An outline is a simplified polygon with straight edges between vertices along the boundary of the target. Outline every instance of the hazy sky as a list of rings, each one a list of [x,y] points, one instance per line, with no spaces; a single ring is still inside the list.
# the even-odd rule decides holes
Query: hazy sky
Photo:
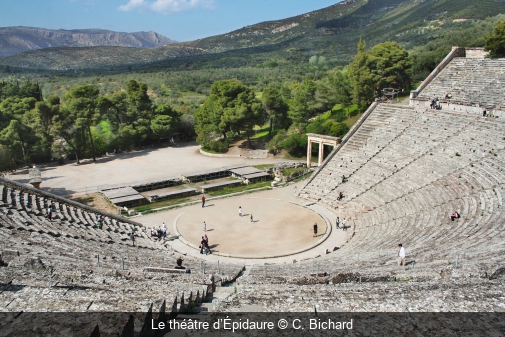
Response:
[[[154,31],[178,41],[187,41],[219,34],[226,33],[239,28],[264,21],[281,19],[326,7],[342,0],[0,0],[0,26],[27,26],[57,29],[98,28],[124,32],[147,31]]]

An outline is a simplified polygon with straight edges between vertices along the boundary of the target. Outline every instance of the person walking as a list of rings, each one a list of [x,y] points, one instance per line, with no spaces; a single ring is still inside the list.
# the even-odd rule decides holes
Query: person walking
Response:
[[[404,266],[405,264],[405,250],[401,243],[397,246],[399,247],[398,257],[399,255],[398,262],[398,266]]]
[[[318,227],[317,223],[314,223],[313,228],[314,233],[313,237],[317,237]]]
[[[242,209],[240,205],[239,207],[239,211],[238,209],[239,215],[241,218],[242,216]]]
[[[336,222],[336,228],[339,229],[340,227],[340,221],[339,217],[337,217]]]
[[[205,249],[205,255],[211,254],[210,248],[207,241],[206,242],[204,238],[203,242]]]
[[[297,192],[297,186],[295,186],[294,189],[294,194],[298,193]]]
[[[206,198],[204,197],[206,196],[202,196],[201,200],[202,202],[202,208],[204,208]]]
[[[204,232],[206,232],[206,228],[207,226],[205,220],[203,226]]]
[[[203,236],[202,237],[202,238],[200,246],[200,254],[203,254],[203,252],[205,248],[205,240]]]

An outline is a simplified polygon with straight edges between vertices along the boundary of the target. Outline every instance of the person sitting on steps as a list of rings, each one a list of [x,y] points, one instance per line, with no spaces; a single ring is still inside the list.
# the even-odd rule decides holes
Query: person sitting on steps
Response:
[[[341,192],[339,192],[339,194],[337,198],[338,201],[342,200],[344,197],[343,193]]]
[[[451,216],[451,221],[454,221],[454,219],[460,218],[460,214],[456,211],[455,210]]]
[[[177,265],[173,268],[176,269],[180,269],[185,270],[186,268],[182,266],[183,259],[181,258],[183,257],[181,257],[177,259],[176,262]]]

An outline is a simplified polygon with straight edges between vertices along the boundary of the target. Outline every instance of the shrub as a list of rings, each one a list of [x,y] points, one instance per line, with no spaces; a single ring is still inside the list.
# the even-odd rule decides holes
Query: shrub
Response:
[[[284,130],[279,130],[275,136],[266,144],[266,149],[267,149],[272,153],[275,155],[283,149],[283,142],[286,140],[287,136],[287,132]]]
[[[305,135],[301,135],[296,133],[291,135],[283,142],[283,148],[287,150],[291,155],[295,156],[300,157],[305,155],[307,150],[307,136]]]

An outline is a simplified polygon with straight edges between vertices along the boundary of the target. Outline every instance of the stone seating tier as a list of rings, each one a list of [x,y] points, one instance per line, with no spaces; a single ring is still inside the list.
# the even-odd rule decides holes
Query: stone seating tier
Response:
[[[418,97],[422,99],[431,99],[435,94],[443,101],[457,101],[466,104],[470,104],[488,106],[498,106],[504,104],[503,91],[500,84],[505,81],[505,59],[481,59],[463,58],[459,57],[452,60],[420,93]],[[442,98],[445,93],[449,93],[453,96],[446,99]]]

